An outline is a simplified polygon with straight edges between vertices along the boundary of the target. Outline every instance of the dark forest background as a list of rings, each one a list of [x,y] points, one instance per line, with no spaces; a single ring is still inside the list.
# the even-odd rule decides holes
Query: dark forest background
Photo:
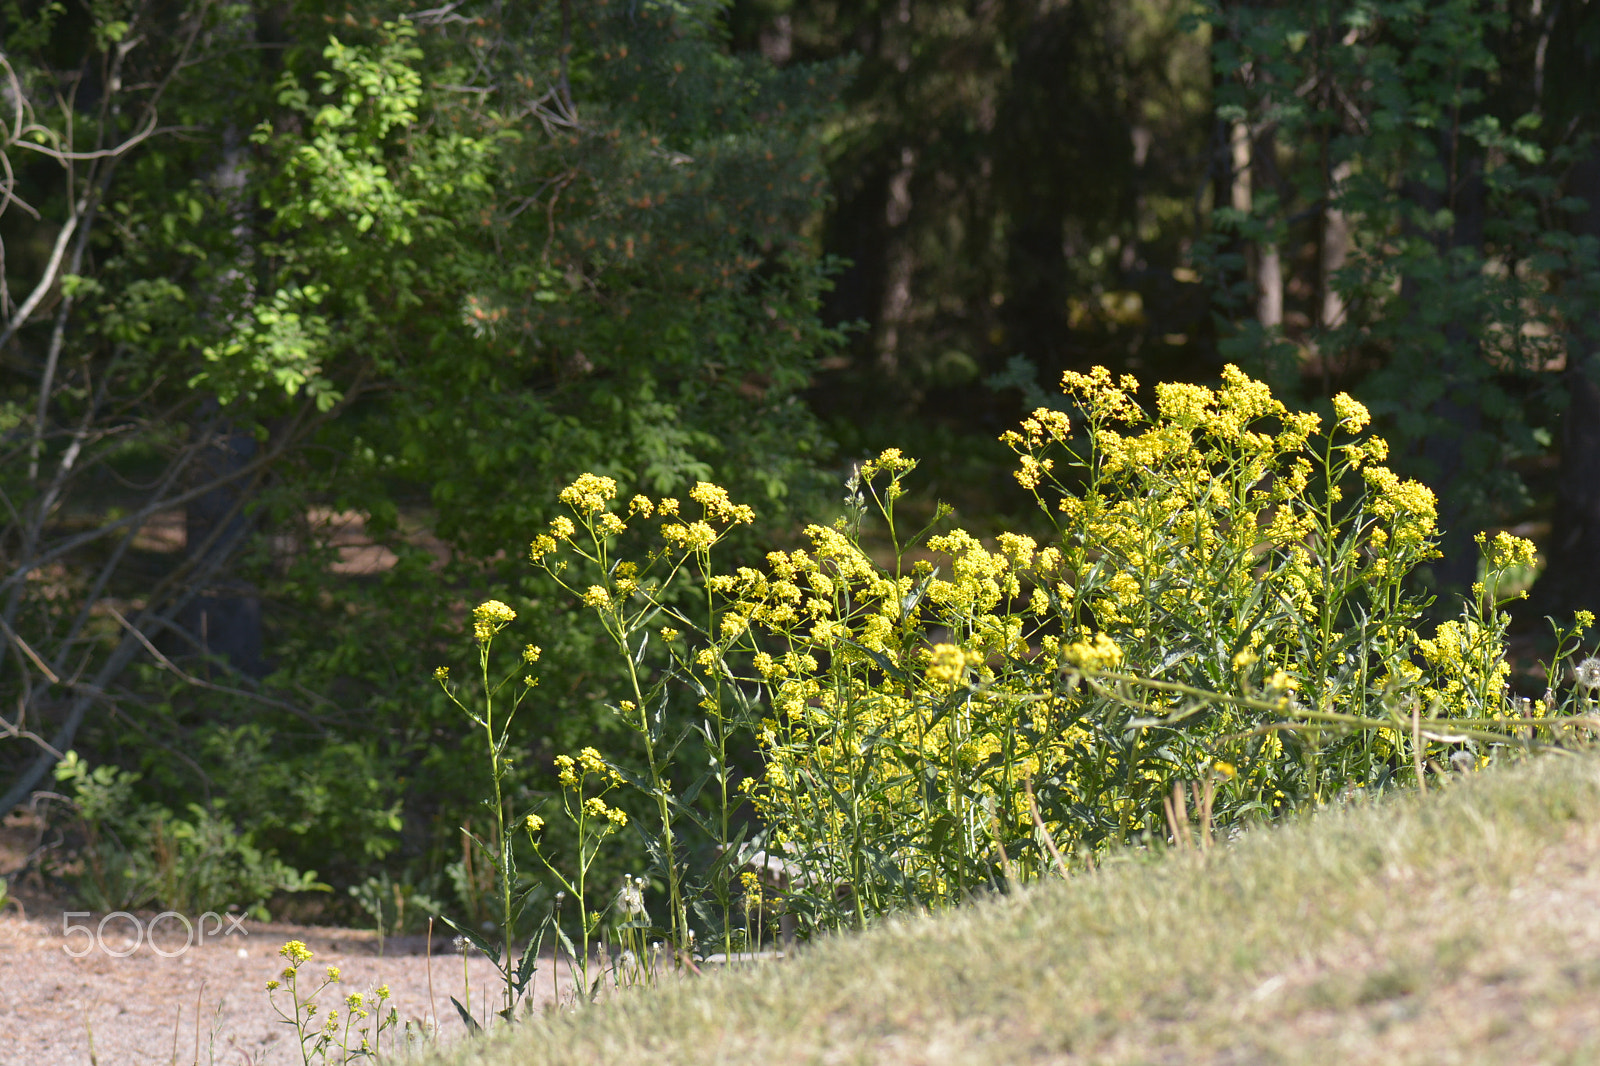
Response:
[[[518,725],[514,795],[549,791],[556,754],[621,743],[590,622],[523,561],[561,486],[588,469],[657,495],[716,480],[761,514],[739,550],[755,556],[833,513],[851,463],[890,445],[922,458],[921,486],[977,533],[1025,522],[998,434],[1055,397],[1061,371],[1101,364],[1141,379],[1211,382],[1230,361],[1267,380],[1290,405],[1322,410],[1342,390],[1368,403],[1399,467],[1440,496],[1443,556],[1423,581],[1445,594],[1476,579],[1475,532],[1516,527],[1542,549],[1519,626],[1600,606],[1600,7],[1590,0],[474,0],[380,3],[363,0],[4,0],[0,5],[0,660],[0,810],[28,810],[41,835],[28,875],[69,878],[98,906],[236,902],[399,925],[438,906],[479,919],[490,883],[458,832],[479,817],[486,782],[431,671],[470,658],[469,606],[492,594],[516,607],[519,638],[545,647],[539,702]]]

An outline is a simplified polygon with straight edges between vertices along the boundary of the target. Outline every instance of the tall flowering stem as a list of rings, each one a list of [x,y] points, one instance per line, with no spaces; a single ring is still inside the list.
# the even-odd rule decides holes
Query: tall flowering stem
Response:
[[[696,561],[702,574],[710,572],[709,553],[734,527],[754,521],[749,507],[733,504],[722,488],[701,482],[688,494],[699,516],[688,515],[678,498],[631,497],[621,515],[610,509],[618,494],[615,479],[585,473],[559,494],[572,516],[560,515],[530,544],[530,559],[592,610],[623,657],[627,695],[613,705],[623,722],[640,737],[646,772],[639,785],[654,807],[659,833],[654,842],[655,858],[667,887],[670,937],[679,959],[686,959],[692,948],[677,819],[689,807],[674,791],[667,759],[679,744],[667,735],[668,676],[650,677],[645,664],[651,624],[663,615],[689,629],[694,623],[667,605],[673,585],[688,576],[691,561]],[[617,540],[634,524],[655,521],[663,547],[651,553],[643,564],[616,557]],[[714,684],[722,669],[713,627],[703,631],[709,645],[694,663]],[[584,562],[585,579],[568,573],[570,556]],[[711,692],[701,701],[720,722],[720,706]],[[680,631],[668,625],[659,634],[671,646]]]
[[[495,872],[501,915],[501,944],[497,952],[487,952],[504,980],[504,1011],[509,1015],[515,1008],[519,986],[518,969],[513,964],[517,914],[512,903],[518,876],[512,836],[507,830],[504,781],[511,762],[506,755],[511,723],[522,703],[538,682],[531,674],[523,674],[508,705],[497,720],[496,701],[506,687],[514,683],[520,669],[496,682],[491,676],[492,649],[496,636],[517,617],[515,611],[503,602],[491,598],[474,608],[474,640],[478,654],[479,678],[482,691],[481,711],[464,703],[450,683],[448,668],[440,667],[433,674],[448,698],[469,718],[482,733],[492,786],[491,840],[487,844],[468,833],[474,843],[488,853]],[[523,649],[522,660],[529,667],[539,659],[541,649],[530,644]],[[477,943],[477,931],[462,930]]]

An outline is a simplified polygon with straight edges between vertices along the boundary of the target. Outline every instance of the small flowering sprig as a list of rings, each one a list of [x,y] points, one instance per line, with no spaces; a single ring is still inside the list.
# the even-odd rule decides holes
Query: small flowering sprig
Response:
[[[482,731],[492,786],[492,838],[487,844],[465,829],[461,831],[489,856],[494,869],[501,903],[500,944],[496,951],[475,931],[462,929],[445,917],[446,922],[471,939],[494,964],[504,980],[504,1005],[501,1013],[509,1018],[515,1008],[519,992],[528,985],[533,961],[525,956],[520,966],[513,966],[512,954],[515,942],[518,912],[513,899],[517,885],[517,871],[512,834],[508,832],[504,780],[512,762],[506,754],[512,719],[538,682],[534,675],[524,673],[509,704],[497,718],[496,698],[523,671],[519,668],[497,682],[490,677],[493,641],[517,616],[511,606],[492,598],[473,608],[473,632],[478,654],[482,701],[481,711],[463,701],[451,685],[448,666],[435,669],[434,677],[450,700]],[[521,649],[521,664],[532,667],[541,658],[541,648],[530,644]]]
[[[742,891],[741,903],[745,921],[745,937],[747,948],[758,954],[762,949],[767,914],[764,888],[758,874],[751,870],[743,870],[739,878]]]
[[[288,962],[278,978],[266,982],[269,1002],[283,1022],[295,1028],[304,1066],[314,1062],[328,1062],[330,1052],[338,1052],[342,1064],[357,1058],[376,1058],[380,1052],[383,1032],[398,1024],[398,1013],[388,1002],[391,993],[384,984],[368,996],[358,992],[345,996],[342,1026],[339,1008],[329,1009],[318,1022],[319,1005],[314,1001],[321,992],[342,981],[339,967],[327,966],[321,983],[307,990],[299,972],[314,954],[302,940],[289,940],[280,949],[278,954]],[[277,999],[278,992],[287,990],[291,1007],[287,1012]],[[376,1028],[363,1024],[374,1009],[379,1013]],[[351,1047],[352,1027],[359,1044]]]
[[[523,827],[537,857],[566,893],[572,895],[578,909],[580,946],[574,947],[558,927],[558,936],[564,941],[580,970],[580,979],[585,990],[591,989],[588,970],[590,945],[604,912],[592,910],[587,901],[588,876],[604,840],[628,824],[627,815],[621,808],[607,804],[605,798],[623,783],[622,775],[605,761],[596,748],[586,746],[577,756],[561,755],[554,760],[562,793],[562,809],[577,829],[578,851],[576,872],[570,878],[546,856],[541,846],[541,834],[546,824],[542,817],[531,813],[525,818]]]
[[[1587,610],[1578,610],[1571,626],[1559,627],[1553,619],[1549,619],[1554,633],[1555,649],[1545,668],[1548,686],[1543,698],[1537,701],[1525,701],[1524,712],[1541,717],[1556,713],[1558,709],[1571,713],[1594,714],[1597,698],[1600,694],[1600,657],[1590,655],[1570,664],[1565,670],[1561,664],[1577,654],[1583,643],[1586,632],[1595,626],[1595,615]],[[1572,683],[1569,695],[1563,701],[1556,693],[1564,672],[1569,674]]]

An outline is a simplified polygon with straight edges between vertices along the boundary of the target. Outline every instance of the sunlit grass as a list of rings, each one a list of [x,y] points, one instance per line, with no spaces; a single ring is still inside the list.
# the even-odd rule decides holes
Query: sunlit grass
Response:
[[[1279,1062],[1409,1061],[1558,1061],[1582,1061],[1598,1030],[1562,1024],[1588,1009],[1600,974],[1600,945],[1582,934],[1600,887],[1587,882],[1587,860],[1600,853],[1600,760],[1546,756],[1459,779],[1452,787],[1358,802],[1277,828],[1256,830],[1212,852],[1121,852],[1095,872],[931,917],[908,917],[816,944],[791,963],[683,980],[535,1021],[461,1052],[453,1061],[510,1064],[794,1062],[967,1063],[1046,1061],[1186,1062],[1219,1060]]]

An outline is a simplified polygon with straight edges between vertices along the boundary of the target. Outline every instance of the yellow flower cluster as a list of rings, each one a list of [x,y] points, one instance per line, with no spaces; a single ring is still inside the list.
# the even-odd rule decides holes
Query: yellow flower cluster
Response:
[[[516,618],[516,612],[501,601],[491,599],[480,604],[474,610],[474,635],[477,643],[486,644],[499,630]]]
[[[1431,489],[1414,480],[1403,480],[1387,468],[1380,466],[1368,466],[1361,471],[1368,488],[1368,497],[1373,513],[1390,524],[1384,540],[1403,547],[1420,547],[1434,534],[1436,522],[1436,498]]]
[[[586,814],[592,818],[604,820],[615,826],[620,827],[627,824],[627,814],[619,808],[607,805],[601,797],[591,797],[584,801],[583,807]]]
[[[1340,427],[1351,433],[1358,433],[1370,424],[1370,414],[1366,407],[1342,391],[1333,398],[1332,403]]]
[[[1096,671],[1116,670],[1123,662],[1123,653],[1115,641],[1104,632],[1099,632],[1089,641],[1077,641],[1063,647],[1061,651],[1062,660],[1073,666]]]
[[[698,482],[690,492],[690,498],[699,503],[709,516],[719,521],[730,524],[748,524],[754,522],[754,512],[749,506],[731,504],[727,491],[719,486],[705,482]]]
[[[661,532],[664,539],[675,547],[687,552],[704,553],[714,546],[718,538],[714,529],[706,521],[696,521],[686,524],[679,523],[663,526]]]
[[[598,750],[593,747],[584,747],[575,758],[568,755],[557,756],[554,761],[559,783],[565,788],[577,788],[583,776],[593,776],[600,779],[602,785],[616,785],[622,782],[621,774],[608,764]]]
[[[584,472],[571,485],[560,491],[558,499],[578,513],[584,515],[597,514],[605,510],[608,502],[617,496],[617,484],[615,479]]]
[[[476,621],[485,621],[498,625],[508,624],[516,618],[516,612],[504,603],[498,600],[491,599],[480,604],[474,610],[474,616]]]
[[[928,664],[925,674],[927,680],[935,684],[951,686],[960,684],[966,679],[967,659],[966,653],[960,647],[950,644],[938,644],[933,646],[928,655]]]
[[[1450,711],[1478,711],[1493,714],[1501,711],[1511,667],[1492,631],[1475,619],[1440,622],[1432,639],[1416,639],[1416,648],[1436,676],[1422,691],[1423,698],[1431,702],[1437,702]]]
[[[1505,570],[1517,567],[1532,567],[1536,558],[1536,546],[1530,541],[1502,531],[1496,534],[1489,548],[1489,562],[1492,569]],[[1481,533],[1475,538],[1480,546],[1484,546],[1487,538]]]

